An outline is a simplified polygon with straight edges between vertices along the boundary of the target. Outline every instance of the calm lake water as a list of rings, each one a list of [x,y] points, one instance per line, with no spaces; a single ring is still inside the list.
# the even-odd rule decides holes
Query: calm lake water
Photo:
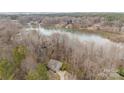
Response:
[[[75,40],[76,39],[80,41],[81,42],[93,42],[99,45],[109,46],[113,46],[113,45],[120,48],[123,47],[124,47],[124,44],[122,43],[117,43],[113,42],[106,38],[103,38],[102,36],[90,33],[84,33],[77,31],[70,31],[69,29],[69,31],[61,29],[46,29],[42,27],[38,26],[40,27],[35,27],[35,28],[30,25],[28,25],[30,26],[25,29],[28,31],[34,31],[34,30],[39,32],[41,34],[46,36],[50,36],[54,34],[58,34],[57,33],[61,35],[65,35],[69,37],[71,40]]]

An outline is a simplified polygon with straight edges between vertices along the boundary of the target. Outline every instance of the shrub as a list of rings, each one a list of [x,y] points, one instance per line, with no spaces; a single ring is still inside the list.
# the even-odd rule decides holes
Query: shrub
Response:
[[[75,73],[78,79],[81,79],[79,80],[83,79],[85,74],[82,68],[79,68],[79,69],[75,71]]]
[[[122,67],[119,68],[117,73],[122,76],[124,77],[124,68]]]
[[[14,64],[13,64],[15,68],[15,78],[18,79],[24,79],[25,75],[25,72],[22,70],[21,65],[22,60],[26,57],[26,54],[27,50],[25,46],[20,45],[18,46],[15,48],[14,47],[13,54],[13,59],[14,63],[13,61]]]
[[[25,58],[26,54],[26,47],[24,46],[20,46],[22,45],[18,46],[14,49],[13,53],[13,57],[14,61],[16,64],[17,65],[19,65],[21,61]]]
[[[26,79],[31,80],[48,80],[49,79],[46,66],[43,64],[38,64],[37,68],[33,71],[29,71],[26,77]]]
[[[12,63],[10,61],[9,63],[7,59],[0,59],[0,79],[7,80],[14,79],[14,67]]]
[[[67,71],[71,70],[71,67],[69,63],[66,63],[64,62],[61,68],[62,71],[66,70]]]

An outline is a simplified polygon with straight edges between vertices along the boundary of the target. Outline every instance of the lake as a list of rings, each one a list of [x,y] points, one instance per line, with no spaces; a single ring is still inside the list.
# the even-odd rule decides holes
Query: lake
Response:
[[[25,30],[32,31],[34,30],[40,32],[40,34],[47,36],[49,36],[57,33],[62,35],[66,35],[70,38],[73,39],[77,39],[82,42],[82,41],[93,42],[100,44],[105,44],[111,42],[110,40],[102,37],[98,35],[88,33],[84,33],[76,31],[75,32],[71,31],[72,32],[65,30],[61,29],[63,30],[59,29],[61,30],[57,29],[46,29],[41,27],[35,28],[31,27],[29,28],[28,28]]]

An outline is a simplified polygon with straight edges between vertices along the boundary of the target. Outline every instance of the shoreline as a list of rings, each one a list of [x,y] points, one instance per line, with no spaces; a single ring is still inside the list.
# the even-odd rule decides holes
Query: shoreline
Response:
[[[51,26],[47,27],[43,27],[43,28],[48,29],[58,29],[56,30],[62,29],[63,30],[75,32],[75,31],[83,33],[95,34],[100,36],[104,38],[106,38],[114,42],[119,43],[124,43],[124,32],[117,32],[107,31],[99,30],[95,30],[81,29],[75,29],[71,28],[73,29],[65,28],[58,28]]]
[[[124,33],[122,32],[114,32],[106,31],[98,30],[100,31],[96,30],[86,30],[82,29],[84,30],[79,30],[80,32],[84,32],[96,34],[101,36],[102,37],[106,38],[114,42],[120,43],[124,43]]]

